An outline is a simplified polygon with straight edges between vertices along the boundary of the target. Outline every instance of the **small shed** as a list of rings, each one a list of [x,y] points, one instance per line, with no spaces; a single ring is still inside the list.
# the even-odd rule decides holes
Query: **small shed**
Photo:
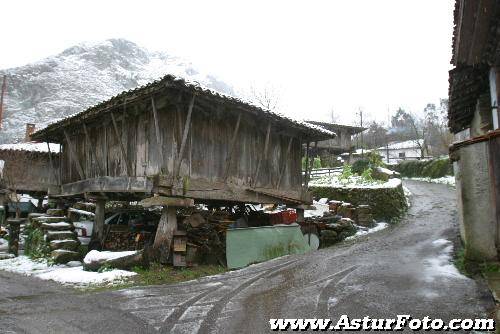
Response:
[[[319,141],[315,147],[315,154],[320,156],[323,165],[328,165],[332,166],[338,164],[338,157],[344,153],[349,153],[354,151],[355,147],[353,144],[352,137],[361,133],[367,129],[367,128],[355,126],[316,121],[308,121],[308,123],[322,127],[335,133],[336,137],[321,141]]]
[[[59,145],[34,142],[26,142],[15,144],[4,144],[0,145],[0,176],[1,188],[6,191],[4,194],[11,192],[18,194],[28,194],[36,198],[45,196],[50,186],[58,183],[58,176],[56,170],[58,163]],[[51,162],[54,168],[51,168]]]

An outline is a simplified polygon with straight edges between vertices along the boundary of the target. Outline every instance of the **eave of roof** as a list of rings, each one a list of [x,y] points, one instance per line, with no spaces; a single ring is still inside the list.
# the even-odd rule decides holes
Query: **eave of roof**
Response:
[[[362,132],[368,129],[369,128],[356,126],[339,124],[335,123],[322,122],[318,121],[308,120],[307,123],[320,126],[327,129],[328,130],[332,131],[344,129],[349,131],[353,134],[361,133]]]
[[[78,124],[87,119],[95,117],[103,112],[108,111],[128,103],[143,99],[153,94],[157,91],[167,88],[173,88],[186,91],[225,103],[231,104],[250,113],[256,113],[289,127],[297,129],[305,135],[310,141],[323,140],[334,137],[335,133],[320,126],[293,119],[269,110],[266,110],[254,105],[250,102],[214,91],[194,82],[190,82],[172,75],[167,75],[160,79],[128,91],[125,91],[107,100],[85,110],[53,123],[44,128],[37,131],[31,137],[36,140],[45,140],[50,139],[52,134],[65,127]]]

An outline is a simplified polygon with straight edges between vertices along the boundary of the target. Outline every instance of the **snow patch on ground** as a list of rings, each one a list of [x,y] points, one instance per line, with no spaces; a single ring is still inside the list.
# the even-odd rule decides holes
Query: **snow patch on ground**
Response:
[[[380,222],[375,225],[375,226],[371,228],[367,228],[359,226],[358,225],[359,230],[356,233],[356,234],[346,238],[345,240],[353,240],[361,236],[362,236],[380,231],[388,227],[390,225],[389,224],[384,222]]]
[[[452,245],[451,241],[443,239],[438,239],[432,242],[432,244],[435,248],[441,248],[440,252],[437,257],[427,258],[424,262],[425,269],[424,272],[425,280],[430,283],[436,279],[444,278],[455,279],[468,279],[459,272],[452,262],[453,245]]]
[[[419,178],[415,177],[411,178],[405,178],[403,179],[410,180],[426,182],[441,184],[445,184],[450,186],[454,186],[456,185],[454,176],[444,176],[446,177],[436,178]]]
[[[403,186],[403,189],[406,201],[408,208],[410,208],[411,207],[411,203],[410,198],[412,194],[410,190],[405,186]]]
[[[111,285],[123,283],[126,278],[136,275],[136,273],[122,270],[113,270],[100,273],[98,272],[88,272],[83,270],[83,266],[53,265],[49,265],[45,262],[39,262],[31,260],[26,256],[22,255],[12,259],[0,260],[0,270],[36,277],[45,280],[52,280],[63,284],[81,288],[87,288],[93,286]],[[75,263],[70,264],[74,265]]]
[[[112,260],[123,257],[135,254],[138,252],[134,251],[123,251],[121,252],[103,251],[92,250],[85,256],[84,261],[85,264],[89,264],[93,262],[96,262]]]
[[[329,205],[324,203],[322,203],[319,201],[313,201],[313,206],[316,208],[313,210],[305,210],[304,213],[304,217],[308,218],[309,217],[323,217],[325,212],[329,212]]]

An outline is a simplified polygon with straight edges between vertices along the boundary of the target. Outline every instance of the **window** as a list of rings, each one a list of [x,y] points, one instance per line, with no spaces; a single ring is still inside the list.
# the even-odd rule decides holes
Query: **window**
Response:
[[[404,159],[405,157],[405,152],[399,152],[399,158],[400,158]]]

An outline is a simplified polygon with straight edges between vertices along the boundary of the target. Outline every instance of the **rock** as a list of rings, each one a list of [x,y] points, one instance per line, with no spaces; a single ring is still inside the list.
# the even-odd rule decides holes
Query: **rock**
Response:
[[[15,256],[14,254],[6,253],[0,253],[0,260],[4,260],[14,258]]]
[[[336,231],[330,230],[324,230],[321,232],[320,243],[322,247],[327,247],[332,245],[338,242],[338,234]]]
[[[78,240],[67,239],[65,240],[56,240],[50,241],[49,245],[51,250],[61,249],[68,250],[75,250],[79,247],[80,243]]]
[[[82,258],[81,257],[80,253],[73,251],[66,250],[60,249],[58,249],[51,252],[51,256],[56,264],[63,264],[67,263],[71,261],[78,261]]]
[[[130,252],[116,252],[116,254],[123,253],[128,255],[115,258],[106,258],[106,256],[100,256],[100,254],[105,254],[106,252],[102,253],[97,251],[92,251],[87,254],[84,260],[83,266],[84,270],[89,271],[98,271],[102,267],[106,267],[127,270],[135,266],[147,266],[148,262],[146,256],[144,256],[143,251],[128,253]],[[112,254],[109,251],[108,254]]]
[[[81,261],[69,261],[69,262],[65,264],[69,267],[78,267],[83,265]]]
[[[55,240],[63,240],[70,239],[77,240],[77,235],[75,232],[71,231],[48,231],[46,235],[46,240],[49,242]]]
[[[56,223],[42,223],[41,228],[48,231],[69,231],[74,229],[73,225],[69,223],[63,222],[58,222]]]
[[[62,209],[48,209],[46,213],[49,216],[56,217],[65,216],[64,210]]]

